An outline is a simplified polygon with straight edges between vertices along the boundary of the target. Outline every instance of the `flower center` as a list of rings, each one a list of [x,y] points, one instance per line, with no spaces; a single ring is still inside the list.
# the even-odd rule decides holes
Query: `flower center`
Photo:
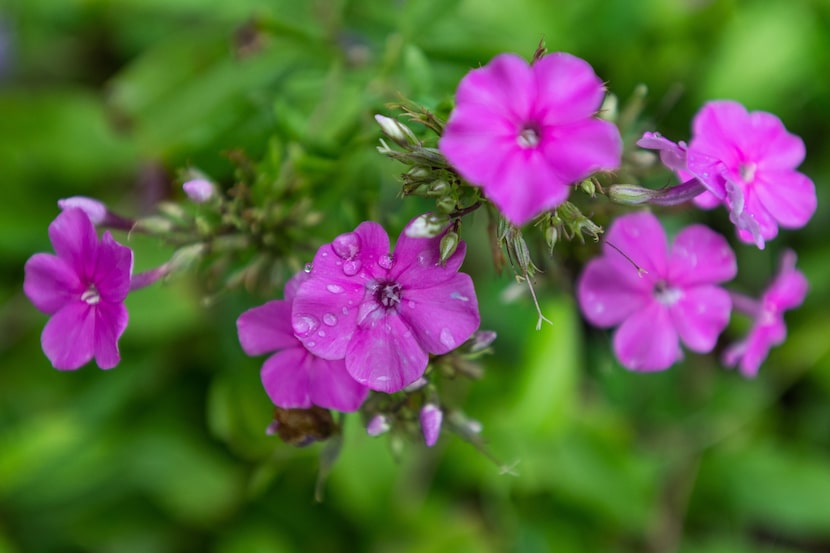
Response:
[[[398,282],[387,281],[378,284],[374,291],[374,298],[378,303],[388,309],[396,307],[401,302],[401,286]]]
[[[82,294],[81,299],[83,301],[90,305],[94,305],[100,302],[100,294],[94,284],[91,284],[87,290]]]
[[[516,140],[518,145],[525,149],[534,148],[540,143],[540,131],[536,125],[532,124],[526,124],[519,133]]]
[[[739,172],[742,179],[745,183],[751,183],[754,179],[757,167],[755,163],[744,163],[740,164],[739,168]]]
[[[655,284],[654,295],[655,299],[664,306],[672,306],[683,297],[683,291],[680,289],[671,287],[664,281],[660,280]]]

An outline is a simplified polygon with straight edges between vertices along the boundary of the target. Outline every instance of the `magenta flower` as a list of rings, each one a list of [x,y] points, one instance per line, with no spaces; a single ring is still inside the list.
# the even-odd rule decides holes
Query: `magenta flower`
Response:
[[[300,272],[285,285],[285,299],[272,301],[242,313],[237,320],[237,327],[240,343],[245,353],[252,356],[275,352],[262,366],[261,379],[267,394],[274,404],[284,409],[319,407],[346,412],[358,410],[368,393],[368,389],[350,377],[342,360],[325,360],[310,353],[294,335],[291,325],[291,308],[298,286],[308,275]]]
[[[465,256],[465,244],[460,242],[455,252],[443,266],[439,261],[440,238],[414,238],[401,234],[391,256],[388,236],[381,226],[373,222],[363,222],[352,232],[338,236],[334,241],[319,248],[308,279],[300,285],[293,306],[292,317],[294,333],[310,351],[325,359],[345,359],[346,369],[355,380],[375,390],[395,392],[418,380],[423,374],[428,363],[428,354],[444,354],[454,349],[470,337],[480,324],[477,301],[472,281],[468,275],[457,272]]]
[[[815,212],[817,200],[814,184],[807,176],[795,170],[805,157],[804,144],[800,138],[787,132],[781,121],[774,115],[763,112],[748,112],[741,104],[731,101],[714,101],[705,105],[696,116],[693,123],[693,136],[687,151],[687,169],[702,182],[715,198],[725,204],[742,240],[763,248],[765,241],[777,236],[779,225],[785,228],[799,228],[805,225]]]
[[[604,242],[602,255],[588,263],[578,282],[578,298],[583,314],[589,322],[600,327],[618,326],[613,339],[614,351],[621,364],[630,370],[645,371],[664,370],[683,357],[679,341],[695,352],[706,353],[713,349],[718,336],[728,323],[731,307],[729,294],[717,285],[734,277],[737,270],[734,254],[723,237],[701,225],[692,225],[679,232],[670,250],[664,232],[656,216],[646,212],[621,216],[613,222]]]
[[[784,311],[800,306],[804,301],[808,287],[808,283],[804,275],[795,268],[796,256],[794,252],[788,250],[782,257],[779,273],[771,285],[763,294],[759,301],[732,292],[732,298],[735,308],[754,317],[754,323],[745,339],[728,347],[723,356],[724,364],[732,367],[737,365],[743,376],[754,377],[773,346],[781,344],[786,337],[786,327],[783,317]]]
[[[555,53],[546,56],[531,65],[515,54],[500,54],[484,67],[470,71],[460,82],[456,95],[456,104],[439,143],[440,150],[457,171],[471,183],[482,188],[486,195],[513,224],[521,225],[543,211],[556,207],[567,199],[572,184],[584,179],[596,171],[617,169],[621,161],[622,141],[615,124],[595,118],[605,93],[605,88],[588,63],[567,53]]]
[[[57,255],[39,253],[32,256],[25,265],[24,292],[37,309],[51,316],[42,333],[41,340],[43,351],[57,370],[75,370],[94,358],[101,369],[111,369],[119,363],[118,341],[127,326],[128,316],[124,301],[129,291],[133,260],[132,249],[118,244],[107,231],[99,241],[94,227],[87,214],[80,208],[66,208],[49,226],[50,240]]]

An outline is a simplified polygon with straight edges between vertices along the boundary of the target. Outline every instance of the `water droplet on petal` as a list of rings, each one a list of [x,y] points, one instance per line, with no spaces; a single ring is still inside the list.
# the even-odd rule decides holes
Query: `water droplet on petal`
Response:
[[[344,315],[348,315],[349,311],[348,307],[344,306],[343,306],[341,310],[342,314]]]
[[[317,342],[311,341],[310,341],[306,343],[307,348],[308,347],[311,348],[315,347],[316,343]]]
[[[451,332],[448,328],[443,328],[440,333],[439,337],[439,341],[446,347],[451,349],[455,347],[456,342]]]
[[[360,239],[358,235],[353,232],[348,232],[335,238],[331,245],[336,254],[343,259],[349,260],[355,257],[359,253],[360,247]]]
[[[319,325],[319,321],[315,316],[306,314],[301,314],[294,317],[294,331],[301,336],[305,336],[316,330]]]
[[[344,288],[336,284],[327,284],[326,287],[327,291],[333,294],[340,294],[344,292]]]
[[[382,268],[386,270],[391,270],[394,264],[394,260],[392,256],[388,254],[384,254],[378,259],[377,264]]]
[[[323,316],[323,323],[329,326],[334,326],[337,324],[337,320],[336,316],[332,313],[325,313]]]
[[[312,263],[306,263],[303,270],[304,270],[305,273],[309,273],[312,271],[313,267]]]
[[[344,263],[342,269],[344,274],[347,276],[353,276],[359,272],[362,265],[360,260],[350,260],[345,262]]]
[[[416,303],[414,301],[410,300],[407,303],[407,304],[410,309],[414,309],[416,307]]]
[[[451,292],[450,297],[457,300],[464,302],[468,302],[469,298],[468,297],[461,294],[460,292],[454,291],[455,292]]]
[[[326,336],[326,332],[324,330],[320,330],[318,333],[319,338],[320,337],[324,337]]]

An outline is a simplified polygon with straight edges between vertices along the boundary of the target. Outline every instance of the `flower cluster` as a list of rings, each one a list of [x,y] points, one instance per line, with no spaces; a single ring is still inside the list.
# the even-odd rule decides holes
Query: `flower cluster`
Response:
[[[268,179],[255,175],[226,188],[192,168],[181,181],[185,202],[160,204],[159,214],[134,221],[120,217],[93,198],[75,197],[59,201],[62,212],[48,229],[55,254],[35,254],[26,265],[24,291],[36,307],[51,316],[42,333],[43,350],[56,369],[75,369],[94,359],[102,369],[119,363],[118,341],[127,326],[127,293],[189,267],[208,267],[225,287],[276,288],[303,262],[291,252],[317,250],[312,262],[285,283],[282,297],[247,310],[236,319],[240,347],[250,356],[268,355],[260,370],[263,387],[276,408],[271,430],[296,446],[331,437],[340,430],[329,411],[362,412],[371,436],[404,429],[433,447],[445,426],[482,449],[480,426],[440,396],[440,378],[481,374],[473,360],[492,343],[495,333],[477,332],[481,319],[473,278],[459,271],[467,251],[461,236],[462,220],[482,207],[492,217],[486,231],[497,270],[508,264],[537,301],[532,281],[539,273],[527,232],[539,231],[551,254],[561,240],[603,239],[600,254],[587,262],[576,280],[576,297],[586,320],[597,327],[613,329],[613,352],[623,366],[634,371],[662,371],[684,358],[684,350],[705,354],[714,351],[735,310],[753,318],[747,337],[723,349],[722,362],[754,377],[770,349],[786,337],[783,314],[804,302],[808,280],[795,267],[795,253],[785,252],[779,275],[758,300],[724,288],[739,272],[735,254],[727,239],[701,224],[690,224],[669,238],[656,213],[615,211],[615,204],[658,207],[692,202],[699,207],[725,206],[741,241],[763,248],[783,228],[804,227],[817,208],[813,181],[796,170],[805,157],[804,143],[770,113],[750,112],[734,101],[707,102],[693,120],[690,142],[673,142],[654,132],[645,132],[636,145],[658,152],[662,164],[678,176],[680,184],[657,190],[637,185],[643,159],[658,159],[649,152],[624,153],[614,98],[587,62],[572,55],[539,51],[530,64],[515,54],[502,54],[462,78],[446,121],[425,109],[402,107],[410,117],[437,135],[431,143],[400,122],[380,114],[375,118],[392,147],[383,142],[378,151],[409,166],[403,177],[402,195],[422,195],[435,201],[435,210],[412,219],[391,249],[389,236],[380,224],[368,221],[322,245],[309,232],[321,219],[308,190],[293,186],[254,188]],[[178,248],[167,263],[151,271],[133,276],[133,252],[105,232],[99,240],[95,227],[144,232],[166,239]],[[607,233],[594,219],[592,213],[611,214]],[[633,176],[635,183],[615,183],[617,175]]]

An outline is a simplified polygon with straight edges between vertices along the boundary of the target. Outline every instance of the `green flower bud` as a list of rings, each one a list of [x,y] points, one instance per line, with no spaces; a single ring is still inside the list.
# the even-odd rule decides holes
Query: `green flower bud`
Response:
[[[420,143],[410,129],[398,121],[382,115],[378,114],[374,116],[376,121],[379,124],[383,133],[397,144],[405,149],[409,149],[414,146],[420,146]]]
[[[446,264],[447,260],[455,253],[459,243],[459,235],[454,231],[448,232],[441,238],[439,247],[440,257],[440,262],[442,265]]]

